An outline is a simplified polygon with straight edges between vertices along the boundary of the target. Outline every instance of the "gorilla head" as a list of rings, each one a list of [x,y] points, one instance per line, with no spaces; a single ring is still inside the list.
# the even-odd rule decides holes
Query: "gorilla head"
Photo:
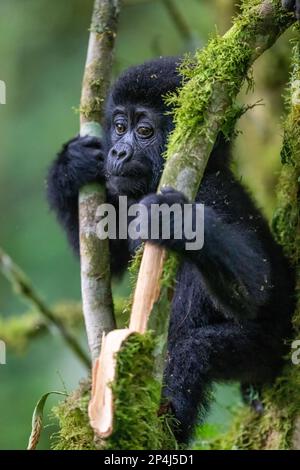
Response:
[[[181,78],[177,70],[180,63],[178,58],[164,57],[129,69],[122,74],[112,88],[107,103],[106,110],[105,129],[107,154],[105,168],[108,189],[111,194],[126,195],[136,198],[156,190],[163,167],[164,161],[163,156],[168,134],[172,129],[173,125],[171,116],[167,114],[168,108],[163,100],[166,93],[175,92],[181,83]]]

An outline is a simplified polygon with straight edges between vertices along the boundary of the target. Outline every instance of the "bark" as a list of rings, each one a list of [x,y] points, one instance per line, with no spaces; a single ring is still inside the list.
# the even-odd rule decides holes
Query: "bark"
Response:
[[[105,187],[99,184],[86,185],[80,192],[79,202],[80,236],[81,278],[83,309],[89,346],[93,363],[99,355],[103,332],[107,332],[115,328],[110,278],[109,246],[108,240],[99,240],[96,234],[96,225],[95,216],[98,206],[106,201]],[[87,57],[83,80],[80,113],[80,134],[102,137],[101,123],[103,116],[104,103],[109,85],[120,4],[119,0],[95,0],[91,26]]]

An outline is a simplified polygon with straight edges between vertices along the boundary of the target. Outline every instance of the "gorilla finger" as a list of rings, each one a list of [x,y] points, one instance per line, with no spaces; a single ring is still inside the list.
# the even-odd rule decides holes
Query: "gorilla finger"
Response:
[[[161,193],[164,194],[172,193],[177,192],[177,190],[170,186],[165,186],[161,189]]]
[[[173,192],[169,192],[158,194],[154,194],[143,199],[141,202],[148,207],[149,207],[154,204],[159,205],[165,204],[169,206],[171,206],[174,204],[185,204],[187,201],[183,194],[177,191],[173,190],[171,191]]]
[[[102,143],[101,139],[97,137],[91,136],[85,135],[87,136],[80,137],[80,144],[83,146],[89,147],[97,149],[101,149],[102,147]]]
[[[161,194],[162,202],[167,202],[165,203],[171,204],[175,203],[184,204],[188,202],[188,200],[185,195],[181,192],[171,187],[165,186],[167,187],[162,188],[161,190]]]
[[[104,160],[104,154],[102,150],[93,148],[88,148],[88,150],[84,149],[83,151],[84,155],[85,153],[87,154],[89,158],[94,159],[97,161],[101,161]]]
[[[83,145],[82,146],[81,141],[75,141],[70,144],[68,148],[68,152],[72,159],[73,158],[80,159],[99,160],[103,160],[104,158],[103,152],[102,149],[86,146],[88,145]]]
[[[161,201],[159,195],[154,193],[154,194],[147,195],[147,196],[142,199],[141,200],[139,203],[149,208],[153,205],[156,204],[161,204]]]

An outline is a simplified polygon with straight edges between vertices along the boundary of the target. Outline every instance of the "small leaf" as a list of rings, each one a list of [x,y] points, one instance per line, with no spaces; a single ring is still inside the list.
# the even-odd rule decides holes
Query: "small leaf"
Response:
[[[63,392],[56,391],[52,391],[43,395],[38,402],[34,410],[32,421],[32,429],[28,445],[27,450],[35,450],[37,445],[39,441],[42,430],[43,418],[44,407],[47,399],[49,395],[54,394],[67,396],[67,393]]]

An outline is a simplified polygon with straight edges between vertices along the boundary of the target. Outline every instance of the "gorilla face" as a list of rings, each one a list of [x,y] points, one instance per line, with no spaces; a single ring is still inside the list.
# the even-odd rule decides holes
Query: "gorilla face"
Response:
[[[169,127],[170,118],[155,110],[145,105],[132,104],[114,105],[110,109],[107,116],[107,124],[109,140],[107,144],[108,151],[105,166],[105,171],[108,191],[113,195],[125,195],[135,198],[139,198],[145,194],[156,190],[163,167],[164,163],[163,154]]]

